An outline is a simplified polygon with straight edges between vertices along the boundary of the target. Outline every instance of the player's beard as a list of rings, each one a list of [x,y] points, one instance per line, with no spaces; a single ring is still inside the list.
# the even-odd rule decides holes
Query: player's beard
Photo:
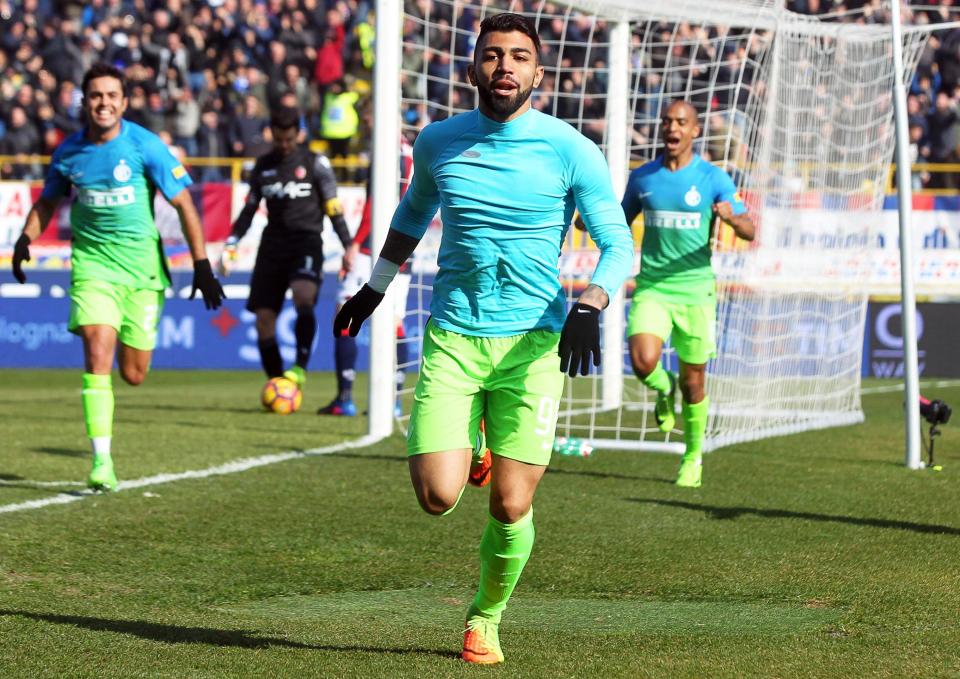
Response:
[[[492,91],[492,86],[490,83],[482,84],[478,79],[477,86],[478,93],[481,99],[492,111],[505,118],[510,116],[522,107],[530,97],[532,93],[532,85],[525,90],[518,87],[510,97],[499,97],[494,95]]]

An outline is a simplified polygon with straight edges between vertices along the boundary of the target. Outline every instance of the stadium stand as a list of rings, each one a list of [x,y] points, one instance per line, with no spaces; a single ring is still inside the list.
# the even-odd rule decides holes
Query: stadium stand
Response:
[[[365,0],[212,0],[198,1],[96,0],[84,3],[55,0],[0,0],[0,156],[48,155],[64,137],[81,127],[79,79],[92,62],[103,59],[122,67],[130,79],[130,107],[126,117],[162,135],[180,156],[205,158],[252,157],[270,143],[264,119],[269,106],[288,93],[304,113],[304,129],[310,139],[321,139],[324,98],[340,80],[361,99],[369,93],[372,76],[373,4]],[[928,43],[909,94],[912,154],[920,162],[957,163],[960,122],[960,29],[937,33]],[[452,53],[427,53],[428,64],[411,63],[425,58],[422,50],[406,49],[404,68],[423,75],[402,80],[403,91],[412,100],[425,92],[427,101],[447,101],[446,93],[432,92],[453,82],[454,99],[473,97],[461,61],[450,57],[471,55],[479,17],[465,11],[456,20],[441,15],[450,6],[425,0],[409,1],[411,16],[429,17],[436,33],[429,42],[452,45]],[[886,19],[880,0],[788,0],[790,10],[839,21],[882,22]],[[584,84],[573,80],[579,73],[574,70],[560,82],[546,83],[543,89],[562,99],[557,114],[564,118],[564,102],[578,106],[585,100],[583,133],[601,139],[603,120],[602,99],[563,98],[563,92],[579,92]],[[405,124],[418,128],[449,113],[433,103],[404,109]],[[915,173],[914,188],[960,188],[960,173]],[[0,179],[38,179],[43,172],[40,163],[8,162],[0,166]],[[939,6],[908,12],[907,20],[925,24],[948,20],[949,0],[940,0]],[[213,181],[229,178],[225,170],[211,165],[193,167],[197,179]],[[566,43],[584,42],[569,31],[607,30],[585,23],[567,25]],[[559,39],[560,23],[541,27],[546,50]],[[349,144],[350,153],[362,153],[368,136],[361,127]],[[572,62],[601,57],[572,49],[563,56]],[[418,41],[416,25],[405,25],[405,42]],[[602,91],[606,84],[599,79],[585,84],[587,91]],[[535,105],[545,109],[552,105],[547,96],[540,96]]]

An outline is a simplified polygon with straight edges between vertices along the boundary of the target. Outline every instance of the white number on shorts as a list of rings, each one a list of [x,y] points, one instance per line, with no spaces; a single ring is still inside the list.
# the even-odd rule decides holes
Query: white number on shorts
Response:
[[[552,447],[554,432],[559,411],[559,401],[547,396],[543,396],[540,400],[537,412],[537,419],[538,427],[533,431],[536,435],[542,438],[541,447],[545,449]]]

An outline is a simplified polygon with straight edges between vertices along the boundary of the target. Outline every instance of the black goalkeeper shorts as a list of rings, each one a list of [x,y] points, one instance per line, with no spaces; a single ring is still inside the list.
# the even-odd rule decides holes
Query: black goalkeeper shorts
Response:
[[[308,280],[313,282],[319,287],[321,283],[323,260],[322,238],[319,233],[306,232],[302,234],[286,233],[282,239],[263,240],[259,248],[250,285],[250,293],[246,307],[249,311],[254,312],[258,309],[269,308],[279,313],[283,305],[285,295],[293,280]]]

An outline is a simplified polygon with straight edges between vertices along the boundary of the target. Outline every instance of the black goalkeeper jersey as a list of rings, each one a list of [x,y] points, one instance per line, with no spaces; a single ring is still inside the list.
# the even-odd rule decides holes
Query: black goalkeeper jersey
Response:
[[[304,147],[299,147],[285,158],[274,150],[258,158],[249,178],[249,193],[242,211],[234,225],[232,235],[238,239],[246,233],[262,199],[266,199],[268,222],[261,237],[266,240],[282,239],[285,234],[309,232],[322,233],[324,216],[329,216],[340,240],[349,244],[349,233],[343,220],[334,174],[327,158],[321,154],[314,154]]]

